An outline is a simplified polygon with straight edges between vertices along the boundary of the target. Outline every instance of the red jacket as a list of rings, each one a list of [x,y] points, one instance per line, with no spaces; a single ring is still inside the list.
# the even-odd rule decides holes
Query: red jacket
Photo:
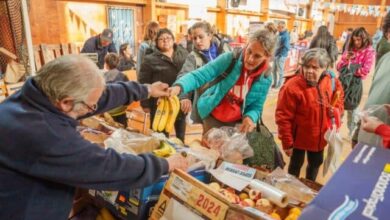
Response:
[[[302,74],[297,74],[297,75],[288,80],[280,90],[278,100],[276,111],[276,122],[278,126],[278,135],[282,143],[284,149],[288,149],[292,147],[299,149],[316,152],[323,150],[327,143],[324,138],[324,135],[328,127],[329,109],[330,103],[332,99],[332,79],[328,74],[324,74],[321,78],[317,86],[309,86]],[[344,93],[340,81],[335,78],[335,91],[341,91],[340,98],[334,107],[338,108],[342,113],[343,109],[343,101]]]

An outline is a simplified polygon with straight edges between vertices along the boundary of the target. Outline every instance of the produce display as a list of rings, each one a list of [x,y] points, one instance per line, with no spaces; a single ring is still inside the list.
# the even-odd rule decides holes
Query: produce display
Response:
[[[172,130],[181,105],[177,97],[172,98],[163,98],[159,100],[156,115],[152,125],[153,131],[150,135],[146,135],[130,131],[122,128],[109,117],[95,117],[83,120],[82,125],[79,130],[83,137],[106,148],[112,148],[120,153],[128,153],[137,154],[150,152],[157,156],[166,158],[175,154],[179,153],[185,156],[190,166],[185,174],[201,169],[212,174],[215,179],[207,186],[219,195],[213,198],[214,202],[225,204],[226,210],[234,207],[239,208],[239,212],[228,211],[225,219],[234,219],[238,216],[245,216],[250,213],[260,216],[283,220],[293,220],[298,219],[304,206],[314,198],[315,194],[309,189],[305,189],[300,181],[288,176],[282,170],[275,169],[268,177],[272,179],[265,179],[253,176],[258,170],[241,165],[242,160],[253,155],[253,151],[248,143],[247,137],[232,127],[213,128],[203,137],[202,141],[196,140],[186,145],[176,138],[168,138],[160,132],[168,132]],[[216,167],[217,162],[222,163],[229,162],[234,166],[244,167],[241,171],[248,169],[254,170],[248,184],[239,189],[231,184],[233,179],[229,178],[225,181],[216,178],[212,172]],[[128,217],[144,218],[150,205],[146,203],[148,197],[143,195],[152,195],[149,188],[135,190],[140,193],[133,192],[125,194],[118,193],[125,198],[139,197],[137,207],[139,214],[131,214],[132,206],[127,203],[120,203],[121,207],[125,207]],[[102,209],[97,219],[110,219],[108,209]],[[191,206],[199,211],[195,204],[185,200]],[[118,203],[117,199],[113,197],[112,204]],[[162,188],[158,188],[156,196],[160,194]],[[163,187],[166,178],[159,183]],[[202,215],[208,216],[207,209]],[[208,183],[208,178],[201,181]],[[192,194],[187,198],[192,198]]]
[[[236,204],[244,208],[249,207],[254,208],[269,215],[273,218],[279,220],[283,219],[286,220],[296,220],[300,215],[301,209],[297,207],[289,207],[283,208],[272,202],[272,198],[266,196],[266,192],[255,189],[252,189],[248,187],[241,192],[239,192],[234,189],[230,187],[227,187],[217,182],[212,182],[207,185],[215,191],[216,191],[232,204]],[[284,215],[284,218],[280,217]]]

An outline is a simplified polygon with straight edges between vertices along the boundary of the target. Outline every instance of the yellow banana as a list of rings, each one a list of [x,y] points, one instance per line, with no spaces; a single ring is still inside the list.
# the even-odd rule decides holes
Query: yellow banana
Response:
[[[101,216],[103,220],[115,220],[115,219],[112,215],[108,210],[109,209],[103,208],[100,210],[100,216]]]
[[[158,131],[160,132],[164,131],[164,130],[166,126],[169,115],[170,107],[169,102],[167,97],[163,97],[165,98],[161,101],[165,102],[164,105],[164,110],[162,112],[160,121],[158,127]]]
[[[177,96],[175,96],[171,98],[168,98],[168,101],[170,108],[169,116],[165,127],[165,131],[169,133],[171,132],[173,128],[178,114],[180,110],[180,102]]]
[[[168,143],[167,144],[164,140],[161,144],[161,145],[160,149],[154,150],[153,151],[154,154],[160,157],[167,157],[176,153],[176,152],[175,148]]]
[[[164,106],[166,103],[166,102],[162,100],[164,99],[160,99],[157,107],[155,115],[153,121],[152,128],[154,131],[158,131],[159,124],[161,120],[162,115],[164,110]]]

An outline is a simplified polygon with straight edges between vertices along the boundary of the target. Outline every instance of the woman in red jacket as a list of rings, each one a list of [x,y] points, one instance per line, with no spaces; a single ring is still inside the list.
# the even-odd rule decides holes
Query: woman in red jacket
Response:
[[[307,151],[308,159],[308,166],[306,170],[306,178],[315,181],[319,168],[323,162],[323,152],[324,148],[327,144],[324,138],[324,134],[328,128],[328,120],[336,107],[341,113],[343,110],[343,93],[341,83],[327,71],[331,61],[325,49],[315,48],[309,50],[302,56],[300,72],[288,80],[280,90],[278,100],[276,111],[276,122],[278,126],[278,132],[279,138],[282,142],[283,148],[287,156],[291,156],[288,172],[293,175],[299,177],[300,171],[304,161],[305,154]],[[334,95],[336,92],[340,94],[337,101],[333,102]]]

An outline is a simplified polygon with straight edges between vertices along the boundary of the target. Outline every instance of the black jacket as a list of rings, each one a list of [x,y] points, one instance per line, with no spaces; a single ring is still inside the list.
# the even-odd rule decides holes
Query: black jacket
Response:
[[[97,53],[98,55],[98,62],[97,64],[100,69],[103,69],[104,65],[104,58],[105,56],[108,52],[117,53],[114,42],[105,47],[102,47],[100,44],[100,35],[98,35],[88,39],[84,44],[83,49],[82,47],[81,53]]]
[[[163,54],[157,49],[153,53],[146,55],[142,64],[141,67],[138,80],[141,83],[148,83],[150,84],[159,81],[166,83],[170,86],[174,83],[183,65],[188,54],[188,52],[181,46],[174,45],[174,51],[172,59]],[[152,98],[152,99],[142,101],[141,106],[145,108],[156,108],[156,99]]]

